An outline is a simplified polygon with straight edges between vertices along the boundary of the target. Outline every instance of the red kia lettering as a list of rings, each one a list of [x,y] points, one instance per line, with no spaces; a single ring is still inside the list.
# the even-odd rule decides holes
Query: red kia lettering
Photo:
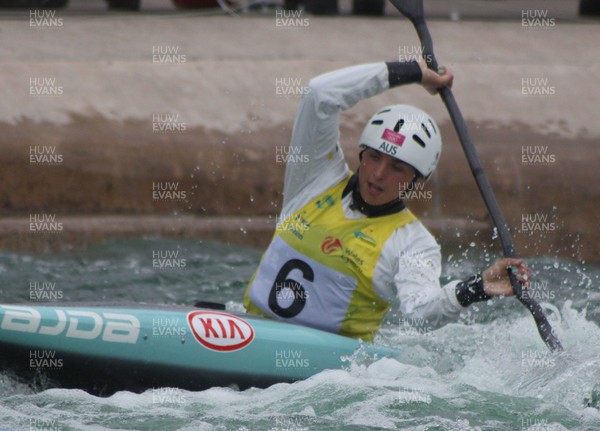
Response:
[[[228,313],[213,311],[195,311],[188,314],[188,323],[193,335],[198,342],[205,347],[211,350],[222,352],[228,352],[242,349],[249,345],[254,339],[254,329],[248,322],[237,316]]]

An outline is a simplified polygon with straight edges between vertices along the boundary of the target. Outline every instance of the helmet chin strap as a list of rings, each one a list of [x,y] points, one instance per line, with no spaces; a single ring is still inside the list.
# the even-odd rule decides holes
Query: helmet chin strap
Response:
[[[370,205],[363,199],[360,193],[358,182],[359,168],[356,173],[351,177],[342,194],[342,198],[352,192],[352,202],[350,206],[351,209],[359,211],[368,217],[380,217],[400,212],[405,209],[404,202],[399,198],[395,199],[390,202],[380,205]]]

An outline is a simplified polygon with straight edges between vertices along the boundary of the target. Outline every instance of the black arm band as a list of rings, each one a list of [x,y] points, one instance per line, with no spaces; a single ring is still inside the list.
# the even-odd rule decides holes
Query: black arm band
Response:
[[[386,62],[388,70],[389,87],[391,88],[406,84],[422,82],[422,72],[418,63],[415,60],[407,62]]]
[[[455,286],[455,291],[458,302],[465,308],[475,302],[489,300],[491,297],[485,293],[482,275],[479,273],[466,280],[459,283]]]

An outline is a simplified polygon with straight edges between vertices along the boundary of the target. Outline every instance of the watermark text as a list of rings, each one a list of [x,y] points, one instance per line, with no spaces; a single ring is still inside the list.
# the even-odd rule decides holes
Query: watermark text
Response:
[[[539,232],[551,232],[556,231],[558,227],[556,222],[551,220],[548,214],[542,213],[527,213],[521,215],[521,231],[524,232],[534,233]]]
[[[62,85],[60,85],[55,77],[29,77],[29,95],[34,96],[62,96],[64,92],[64,89]]]
[[[28,431],[60,431],[61,429],[56,419],[38,418],[29,418],[29,426]]]
[[[521,24],[523,28],[540,28],[547,29],[555,27],[556,21],[554,17],[550,17],[547,9],[544,10],[540,9],[522,9],[521,14]]]
[[[556,95],[556,87],[550,83],[549,77],[521,77],[521,94],[525,96],[552,96]]]
[[[275,147],[275,155],[276,163],[280,164],[293,163],[309,163],[310,159],[308,154],[302,154],[302,148],[293,146],[283,145],[279,145]]]
[[[56,282],[49,282],[45,281],[43,282],[34,281],[29,283],[29,301],[57,301],[62,300],[64,295],[63,291],[56,288]]]
[[[302,84],[302,78],[284,77],[275,78],[275,92],[276,96],[295,97],[302,97],[310,92],[310,88]]]
[[[158,64],[181,64],[186,63],[187,59],[186,54],[181,53],[180,46],[170,45],[154,45],[152,48],[152,59],[153,63]]]
[[[159,388],[152,388],[152,404],[185,404],[187,401],[185,396],[183,392],[176,388],[170,388],[163,387]]]
[[[521,352],[521,366],[524,368],[551,368],[555,367],[556,363],[555,359],[549,352],[533,350],[529,350]]]
[[[310,362],[309,358],[304,357],[302,350],[286,349],[284,350],[275,350],[275,368],[284,368],[288,369],[299,368],[310,368]]]
[[[58,165],[62,164],[64,160],[63,155],[57,152],[57,146],[36,145],[32,145],[29,149],[29,160],[30,164],[35,165]]]
[[[61,233],[63,230],[63,223],[58,221],[57,220],[56,214],[30,214],[29,219],[29,228],[30,232],[39,233]]]
[[[64,364],[63,359],[58,357],[55,350],[29,350],[29,365],[30,369],[57,370],[62,369]]]
[[[430,404],[432,401],[431,396],[424,391],[420,388],[414,387],[402,387],[399,392],[399,402],[403,404],[416,403],[423,403]]]
[[[40,28],[45,29],[54,29],[59,28],[63,26],[63,17],[56,17],[56,10],[44,9],[31,9],[29,17],[29,23],[30,27]]]
[[[402,336],[428,336],[432,334],[433,329],[430,325],[428,319],[418,318],[402,318],[399,323],[399,334]]]
[[[304,29],[309,27],[310,23],[309,18],[304,16],[305,10],[286,10],[282,9],[280,10],[276,10],[275,19],[275,25],[277,28],[288,29]]]
[[[154,113],[152,116],[152,129],[153,133],[181,133],[187,131],[187,123],[182,121],[181,120],[179,114],[169,113]]]
[[[522,164],[527,165],[551,165],[556,163],[556,155],[549,152],[549,147],[546,145],[531,145],[527,146],[521,146],[521,160]]]
[[[162,269],[172,268],[173,269],[181,269],[186,268],[187,264],[186,258],[180,258],[180,250],[153,250],[152,255],[152,264],[153,268]]]
[[[152,183],[152,197],[154,201],[182,201],[187,199],[187,194],[185,190],[181,190],[179,182],[174,181],[160,182],[162,181],[157,181]]]
[[[423,46],[407,45],[400,45],[398,51],[398,61],[403,62],[418,61],[421,57],[428,63],[432,62],[433,56],[430,54],[425,54]]]
[[[160,317],[152,319],[152,335],[156,337],[158,336],[162,337],[166,337],[173,336],[182,337],[186,335],[187,331],[186,327],[182,324],[178,318],[171,318]]]

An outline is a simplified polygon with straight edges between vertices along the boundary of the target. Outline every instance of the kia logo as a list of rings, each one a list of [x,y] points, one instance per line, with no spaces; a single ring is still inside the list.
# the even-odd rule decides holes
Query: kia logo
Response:
[[[254,329],[248,322],[241,318],[231,314],[227,313],[212,311],[195,311],[188,314],[187,320],[192,333],[197,341],[205,347],[211,350],[222,352],[229,352],[242,349],[249,345],[254,339]]]

